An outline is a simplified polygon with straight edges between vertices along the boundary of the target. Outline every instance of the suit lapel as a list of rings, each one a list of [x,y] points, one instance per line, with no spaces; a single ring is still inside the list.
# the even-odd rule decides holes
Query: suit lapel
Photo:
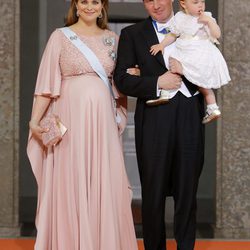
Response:
[[[150,17],[146,19],[142,30],[141,31],[142,34],[145,38],[146,43],[147,42],[149,50],[152,45],[157,44],[159,43],[158,38],[156,34],[155,30],[153,26],[151,18]],[[163,56],[161,52],[160,52],[156,54],[158,55],[153,56],[164,66],[165,67],[166,67]]]

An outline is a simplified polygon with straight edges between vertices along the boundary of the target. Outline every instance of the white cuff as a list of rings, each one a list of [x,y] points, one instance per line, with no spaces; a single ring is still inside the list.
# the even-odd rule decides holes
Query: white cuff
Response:
[[[156,92],[157,97],[159,97],[161,93],[161,89],[159,87],[157,83],[157,87]]]

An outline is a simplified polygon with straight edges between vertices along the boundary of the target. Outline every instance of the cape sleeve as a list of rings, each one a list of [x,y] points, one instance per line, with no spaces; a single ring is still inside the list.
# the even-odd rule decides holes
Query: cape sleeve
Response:
[[[60,68],[59,61],[61,46],[61,40],[60,31],[56,29],[51,35],[49,39],[44,52],[42,58],[39,69],[38,74],[35,91],[34,101],[37,95],[46,95],[50,97],[57,97],[60,95],[61,79],[61,73]],[[43,181],[43,177],[44,173],[43,170],[43,166],[49,164],[51,169],[53,165],[53,152],[52,148],[45,149],[45,148],[42,142],[33,137],[31,131],[29,131],[29,134],[27,146],[27,154],[34,174],[38,185],[38,197],[40,197],[40,193],[44,191],[40,189]],[[38,198],[38,203],[37,207],[39,207],[40,202],[40,198]]]
[[[33,94],[38,95],[46,95],[52,97],[52,98],[57,97],[60,95],[61,83],[61,74],[60,63],[59,63],[61,47],[62,42],[62,38],[59,30],[55,30],[51,35],[49,39],[43,54],[39,68],[36,84],[35,93]]]

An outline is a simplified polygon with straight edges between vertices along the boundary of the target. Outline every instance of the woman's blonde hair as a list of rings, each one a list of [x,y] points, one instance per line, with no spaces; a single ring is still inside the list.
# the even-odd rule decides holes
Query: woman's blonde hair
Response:
[[[77,4],[79,0],[71,0],[70,8],[69,9],[66,19],[66,26],[69,26],[75,24],[78,20],[76,4]],[[108,27],[108,17],[107,13],[108,9],[108,0],[101,0],[101,2],[103,6],[101,13],[101,17],[97,19],[97,25],[102,29],[107,29]]]

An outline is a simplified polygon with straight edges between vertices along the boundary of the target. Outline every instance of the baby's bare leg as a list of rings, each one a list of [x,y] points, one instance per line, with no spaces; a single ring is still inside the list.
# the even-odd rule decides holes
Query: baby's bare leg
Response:
[[[214,120],[220,117],[221,115],[221,111],[220,111],[218,106],[217,105],[215,95],[212,89],[207,89],[200,87],[199,86],[199,91],[203,94],[205,101],[207,105],[206,114],[203,119],[202,122],[204,124],[205,124]]]
[[[199,91],[203,94],[205,101],[207,105],[214,104],[216,103],[216,100],[215,95],[212,89],[208,89],[200,87],[199,86]]]
[[[169,63],[170,69],[172,73],[176,73],[182,75],[183,75],[183,68],[180,62],[174,58],[170,57],[169,59]]]

